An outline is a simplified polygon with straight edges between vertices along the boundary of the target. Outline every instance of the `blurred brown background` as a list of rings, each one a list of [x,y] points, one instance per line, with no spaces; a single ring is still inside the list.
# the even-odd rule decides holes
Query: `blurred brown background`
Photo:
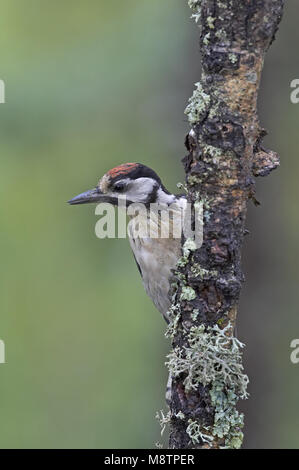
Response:
[[[185,152],[183,142],[188,126],[183,112],[194,85],[200,76],[200,59],[198,49],[198,29],[191,20],[187,1],[177,0],[84,0],[26,0],[3,0],[1,4],[1,77],[6,83],[6,104],[0,106],[1,170],[0,174],[1,260],[0,307],[1,311],[0,338],[5,341],[7,365],[0,365],[0,447],[149,448],[161,439],[159,426],[155,419],[155,412],[164,407],[164,392],[167,373],[163,364],[170,344],[164,337],[164,322],[144,292],[127,240],[98,240],[94,233],[96,218],[93,207],[68,207],[65,200],[90,187],[110,168],[125,161],[139,161],[155,168],[170,191],[176,191],[176,183],[184,178],[180,160]],[[296,48],[298,41],[298,1],[289,0],[277,38],[267,56],[259,102],[261,123],[270,131],[265,143],[281,154],[281,168],[267,178],[257,181],[257,197],[262,203],[261,207],[250,206],[247,226],[251,233],[246,239],[243,258],[247,281],[242,292],[238,324],[239,338],[246,343],[245,366],[250,378],[250,399],[241,405],[246,414],[245,447],[299,447],[297,392],[299,385],[299,366],[290,362],[290,341],[299,336],[298,299],[299,264],[298,231],[299,162],[297,154],[299,106],[290,103],[290,81],[299,76]]]

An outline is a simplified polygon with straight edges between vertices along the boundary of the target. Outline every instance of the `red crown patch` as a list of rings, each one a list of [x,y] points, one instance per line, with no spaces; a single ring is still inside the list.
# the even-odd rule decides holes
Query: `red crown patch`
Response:
[[[136,163],[127,163],[118,166],[108,171],[107,174],[108,175],[112,178],[114,179],[117,176],[121,175],[125,175],[131,172],[134,168],[138,167],[138,164]]]

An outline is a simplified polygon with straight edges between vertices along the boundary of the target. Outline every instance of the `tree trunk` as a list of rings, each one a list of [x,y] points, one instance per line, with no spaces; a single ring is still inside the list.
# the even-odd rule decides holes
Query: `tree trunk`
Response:
[[[263,148],[261,143],[266,131],[259,126],[257,114],[257,96],[265,54],[273,40],[282,16],[284,0],[189,0],[193,18],[201,26],[200,45],[202,60],[202,76],[185,111],[192,129],[186,137],[186,146],[189,153],[183,160],[186,173],[188,200],[194,204],[203,203],[203,245],[198,249],[188,240],[183,240],[183,255],[178,265],[173,286],[172,317],[168,332],[172,339],[173,348],[168,357],[168,365],[172,378],[172,389],[170,409],[170,448],[239,448],[242,443],[243,416],[236,410],[237,399],[247,397],[247,376],[242,372],[242,345],[234,336],[238,301],[243,278],[241,267],[241,251],[245,228],[247,202],[250,197],[254,202],[254,176],[265,176],[279,165],[279,158],[276,153]]]

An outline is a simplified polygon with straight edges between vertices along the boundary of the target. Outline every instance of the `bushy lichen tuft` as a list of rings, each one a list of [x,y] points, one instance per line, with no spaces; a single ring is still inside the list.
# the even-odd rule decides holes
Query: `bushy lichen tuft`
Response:
[[[188,0],[188,4],[192,11],[193,12],[191,16],[195,21],[198,24],[201,18],[201,1],[203,0]]]
[[[227,336],[231,326],[229,323],[223,330],[217,325],[207,328],[203,325],[191,328],[189,334],[189,347],[185,347],[183,351],[177,347],[168,355],[168,362],[167,364],[172,376],[177,377],[181,374],[187,374],[183,384],[187,390],[196,390],[199,383],[205,385],[209,385],[216,381],[234,390],[236,394],[243,398],[247,398],[247,391],[248,377],[243,373],[242,358],[242,349],[244,345],[236,338]]]
[[[170,422],[171,418],[171,413],[169,410],[165,415],[163,410],[159,410],[161,411],[156,413],[156,418],[159,422],[161,429],[161,436],[162,436],[166,428]]]
[[[185,114],[187,115],[189,122],[192,125],[201,121],[204,117],[208,110],[210,103],[210,96],[206,93],[205,93],[203,88],[200,82],[195,84],[196,88],[193,93],[192,97],[189,99],[189,103],[185,110]]]
[[[202,432],[202,429],[199,423],[196,421],[189,419],[188,422],[188,426],[186,430],[186,432],[189,436],[193,444],[199,443],[199,438],[203,442],[208,442],[213,441],[213,436]]]
[[[197,390],[199,384],[210,387],[211,404],[214,408],[214,422],[212,426],[205,426],[193,420],[189,420],[186,432],[190,437],[193,443],[198,443],[200,438],[204,443],[213,440],[213,436],[223,440],[225,448],[240,448],[244,436],[241,430],[243,426],[243,415],[236,410],[236,405],[239,398],[247,398],[248,377],[243,373],[242,358],[242,349],[244,345],[236,338],[230,335],[231,327],[229,322],[226,327],[221,328],[217,325],[210,327],[201,326],[191,328],[188,334],[188,340],[189,346],[183,348],[177,347],[169,354],[167,363],[171,376],[176,378],[181,375],[185,376],[183,383],[186,391]]]

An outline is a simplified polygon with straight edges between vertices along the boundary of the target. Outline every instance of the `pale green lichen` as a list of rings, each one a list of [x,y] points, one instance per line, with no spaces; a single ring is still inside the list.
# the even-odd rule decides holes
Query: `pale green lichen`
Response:
[[[199,443],[199,439],[200,439],[204,442],[209,442],[213,441],[213,436],[210,435],[202,432],[202,428],[198,422],[190,419],[188,421],[188,427],[186,428],[186,432],[189,436],[193,444]]]
[[[162,436],[166,428],[170,422],[171,418],[171,413],[169,410],[165,415],[163,410],[159,410],[161,411],[156,413],[156,418],[159,422],[161,429],[161,436]]]
[[[181,309],[179,304],[173,303],[167,313],[167,317],[169,321],[165,334],[165,337],[170,338],[174,338],[177,332],[179,322],[181,315]]]
[[[222,8],[226,9],[227,7],[227,5],[225,3],[218,0],[218,2],[217,2],[219,7]]]
[[[183,373],[187,374],[184,383],[186,390],[196,390],[198,384],[208,385],[216,381],[220,381],[228,387],[236,388],[242,398],[246,398],[247,394],[246,389],[248,382],[247,376],[243,372],[241,349],[245,346],[235,337],[227,337],[227,332],[231,327],[229,323],[223,330],[216,325],[207,328],[203,325],[196,327],[191,327],[189,335],[189,347],[185,347],[184,350],[176,347],[168,356],[168,366],[172,376],[177,377]]]
[[[223,383],[215,381],[210,391],[211,402],[215,409],[214,422],[212,430],[212,435],[225,439],[225,448],[240,448],[243,440],[243,434],[241,430],[244,425],[244,416],[236,410],[236,405],[238,400],[238,396],[232,389],[225,390]]]
[[[171,286],[174,292],[171,299],[172,303],[167,313],[167,317],[169,321],[165,336],[172,339],[176,335],[179,322],[181,315],[181,310],[180,303],[177,303],[177,296],[178,286],[175,281]],[[184,267],[188,262],[191,253],[193,253],[197,248],[195,241],[189,238],[187,238],[182,248],[182,254],[181,258],[177,261],[177,267]],[[181,295],[180,300],[193,300],[196,296],[195,291],[191,287],[187,286],[187,281],[185,275],[178,271],[175,272],[176,277],[180,282],[182,286],[182,291]]]
[[[225,30],[221,28],[219,29],[215,32],[215,36],[219,39],[221,39],[223,42],[227,39],[227,35]]]
[[[188,4],[192,11],[193,12],[191,16],[195,21],[198,24],[201,18],[201,1],[203,0],[188,0]]]
[[[204,148],[204,152],[205,152],[215,158],[220,158],[223,154],[223,149],[209,145],[206,145]]]
[[[236,404],[239,397],[232,391],[225,392],[223,386],[220,382],[215,382],[210,391],[211,402],[215,410],[213,426],[204,426],[196,421],[192,420],[188,420],[188,426],[186,430],[187,433],[190,437],[193,444],[198,443],[200,438],[205,443],[213,442],[215,436],[225,441],[221,448],[228,449],[237,449],[241,447],[243,440],[243,434],[241,430],[244,425],[244,416],[236,410]]]
[[[186,193],[188,193],[187,186],[184,184],[180,182],[177,183],[177,188],[184,191]]]
[[[182,251],[183,253],[180,259],[178,260],[177,265],[179,267],[183,267],[187,264],[189,259],[190,253],[196,250],[197,248],[195,241],[189,238],[185,241],[185,242],[182,248]],[[178,272],[176,273],[177,277],[182,276],[180,272],[179,274]]]
[[[180,298],[181,300],[185,300],[190,301],[195,299],[196,298],[196,294],[193,288],[189,286],[183,286]]]
[[[183,273],[179,272],[176,272],[176,276],[177,278],[181,283],[182,284],[186,285],[186,277]]]
[[[198,309],[194,309],[192,313],[191,314],[191,318],[194,322],[196,321],[199,314],[199,310]]]
[[[216,171],[212,167],[207,164],[212,164],[218,166],[217,170],[223,172],[223,176],[229,177],[238,164],[237,156],[233,151],[229,150],[225,150],[221,148],[210,145],[202,145],[202,151],[203,155],[202,158],[207,165],[206,166],[211,172]]]
[[[194,263],[191,268],[191,271],[194,276],[199,278],[203,280],[204,279],[212,279],[217,277],[218,275],[218,271],[216,270],[208,270],[204,268],[201,267],[199,263]]]
[[[189,257],[190,253],[195,251],[197,249],[197,245],[196,245],[195,241],[189,238],[185,241],[185,242],[183,246],[183,254],[185,257]]]
[[[175,416],[179,419],[183,419],[181,420],[185,419],[185,416],[183,412],[181,411],[179,411]]]
[[[210,96],[204,92],[204,90],[200,82],[195,84],[196,88],[193,93],[192,97],[189,99],[189,103],[185,110],[185,113],[187,116],[190,124],[193,125],[196,123],[201,121],[208,110],[210,103]]]
[[[188,337],[189,346],[182,349],[177,346],[168,356],[167,365],[171,374],[175,378],[183,374],[185,378],[183,383],[186,391],[196,390],[199,384],[210,387],[211,403],[215,410],[214,417],[214,422],[212,426],[206,426],[193,420],[188,421],[187,433],[193,443],[198,443],[200,438],[203,442],[213,441],[213,436],[224,441],[223,448],[240,448],[244,436],[241,430],[243,426],[243,415],[236,410],[236,405],[239,398],[247,398],[248,377],[243,373],[242,358],[242,350],[244,346],[237,338],[230,336],[231,327],[230,322],[224,329],[216,325],[207,328],[203,325],[191,328]]]
[[[217,117],[219,113],[218,110],[218,106],[212,106],[209,111],[209,118],[212,119],[216,117],[216,115]]]
[[[212,157],[219,158],[223,155],[223,149],[216,147],[215,147],[211,145],[206,145],[205,149]]]
[[[163,449],[163,444],[158,442],[156,442],[155,445],[156,448],[159,449]]]
[[[208,16],[207,18],[207,22],[208,26],[210,29],[214,29],[215,28],[214,23],[216,19],[217,18],[211,17],[213,16]]]
[[[230,53],[228,57],[229,57],[229,59],[233,64],[237,63],[238,59],[238,55],[234,53]]]
[[[206,34],[203,39],[203,43],[204,45],[208,45],[209,44],[210,36],[210,32]]]
[[[226,154],[223,149],[209,145],[204,145],[202,149],[205,162],[208,163],[212,163],[215,165],[220,165],[221,161],[221,158]]]
[[[189,175],[187,180],[189,185],[196,185],[200,183],[200,181],[198,177],[194,175]]]

